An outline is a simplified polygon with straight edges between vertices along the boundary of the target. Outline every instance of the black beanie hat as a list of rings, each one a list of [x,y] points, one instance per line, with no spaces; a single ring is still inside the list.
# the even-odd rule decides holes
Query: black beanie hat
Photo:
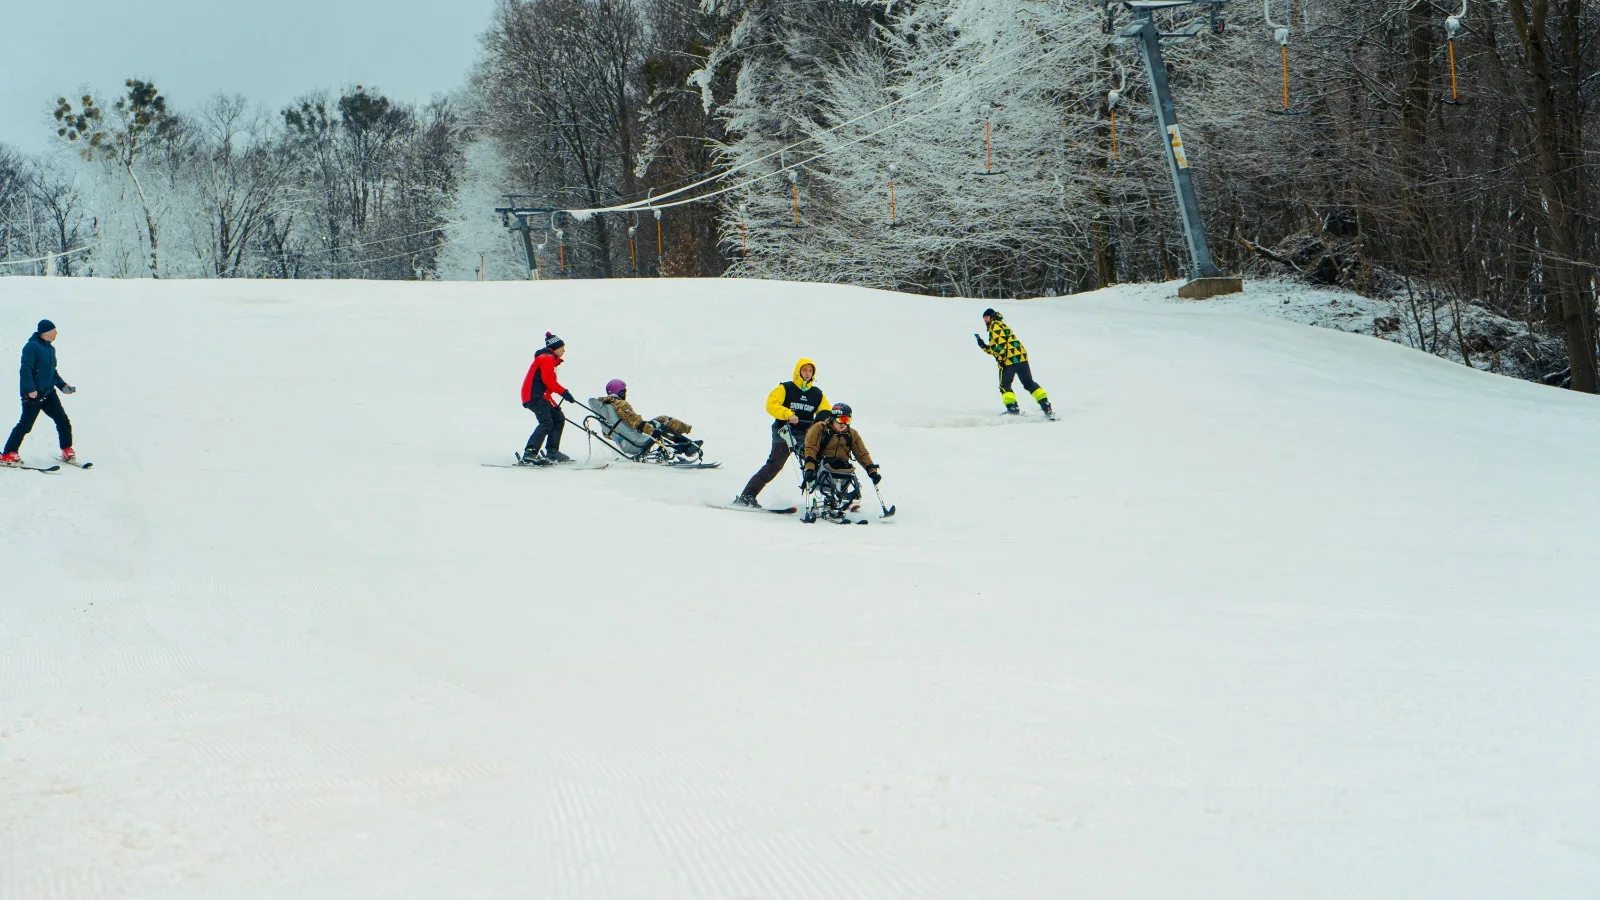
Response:
[[[564,341],[554,334],[550,332],[545,332],[545,348],[551,350],[564,346]]]
[[[54,323],[47,319],[39,320],[37,327],[37,333],[42,334],[55,330],[56,328]]]
[[[997,311],[992,308],[986,308],[983,313],[983,317],[1001,318]]]

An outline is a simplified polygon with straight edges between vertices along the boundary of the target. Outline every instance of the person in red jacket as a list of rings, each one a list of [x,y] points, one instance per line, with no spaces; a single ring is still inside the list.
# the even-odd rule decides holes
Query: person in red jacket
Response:
[[[524,380],[521,393],[523,406],[538,416],[538,426],[529,438],[522,455],[523,464],[536,465],[570,461],[570,457],[560,452],[559,445],[566,418],[559,407],[562,401],[573,401],[573,395],[559,383],[555,371],[562,362],[565,352],[564,341],[552,333],[546,332],[544,348],[537,352]]]

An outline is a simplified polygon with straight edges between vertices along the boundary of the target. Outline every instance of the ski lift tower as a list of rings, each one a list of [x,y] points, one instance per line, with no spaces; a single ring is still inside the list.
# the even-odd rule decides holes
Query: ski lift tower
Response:
[[[1187,41],[1208,31],[1221,35],[1226,23],[1218,14],[1226,0],[1099,0],[1105,14],[1103,32],[1113,35],[1113,43],[1137,42],[1147,71],[1159,126],[1166,139],[1166,157],[1174,184],[1190,258],[1189,281],[1178,289],[1179,296],[1188,299],[1203,299],[1242,291],[1242,278],[1224,274],[1215,264],[1206,239],[1203,221],[1192,182],[1161,49],[1161,41]],[[1174,32],[1162,32],[1155,18],[1156,12],[1196,6],[1197,17]],[[1133,19],[1120,26],[1114,25],[1118,7],[1130,13]]]
[[[507,194],[503,196],[504,206],[494,209],[501,217],[502,223],[509,231],[520,234],[524,248],[529,279],[535,279],[539,268],[535,257],[536,253],[530,233],[535,230],[548,231],[556,228],[559,211],[551,207],[530,205],[530,201],[535,199],[535,195],[517,194]]]

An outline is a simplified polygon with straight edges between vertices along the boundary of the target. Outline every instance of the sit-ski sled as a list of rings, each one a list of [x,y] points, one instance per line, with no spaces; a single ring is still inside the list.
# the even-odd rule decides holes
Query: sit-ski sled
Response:
[[[848,468],[833,468],[824,463],[818,466],[816,481],[802,493],[801,508],[801,521],[807,523],[826,521],[838,524],[870,524],[870,517],[854,515],[860,508],[862,497],[860,482],[853,464]],[[881,493],[874,484],[882,512],[878,518],[886,519],[895,515],[896,507],[884,503]]]
[[[569,416],[566,421],[585,432],[589,439],[591,455],[594,441],[598,441],[627,461],[678,469],[718,469],[722,463],[705,460],[701,441],[689,439],[683,435],[663,431],[650,435],[629,427],[609,404],[602,403],[598,398],[591,398],[587,404],[578,403],[588,414],[575,423]]]

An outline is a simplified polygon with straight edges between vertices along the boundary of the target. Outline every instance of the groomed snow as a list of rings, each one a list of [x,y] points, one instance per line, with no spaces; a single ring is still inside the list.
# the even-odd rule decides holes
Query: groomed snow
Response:
[[[1063,419],[1000,421],[992,363],[971,345],[985,303],[754,281],[437,284],[0,280],[0,351],[9,360],[42,315],[56,320],[79,450],[96,470],[0,474],[0,898],[392,898],[1592,898],[1600,882],[1600,540],[1600,408],[1594,399],[1485,374],[1382,341],[1202,306],[1146,303],[1138,288],[1058,300],[1001,303]],[[900,515],[853,529],[719,510],[766,455],[763,395],[807,354],[830,398],[851,403]],[[515,392],[545,329],[570,343],[561,376],[581,398],[622,376],[641,412],[688,419],[724,470],[515,471],[479,465],[509,459],[534,425]],[[43,462],[55,436],[42,420],[23,455]],[[769,504],[797,498],[787,474],[762,495]]]

